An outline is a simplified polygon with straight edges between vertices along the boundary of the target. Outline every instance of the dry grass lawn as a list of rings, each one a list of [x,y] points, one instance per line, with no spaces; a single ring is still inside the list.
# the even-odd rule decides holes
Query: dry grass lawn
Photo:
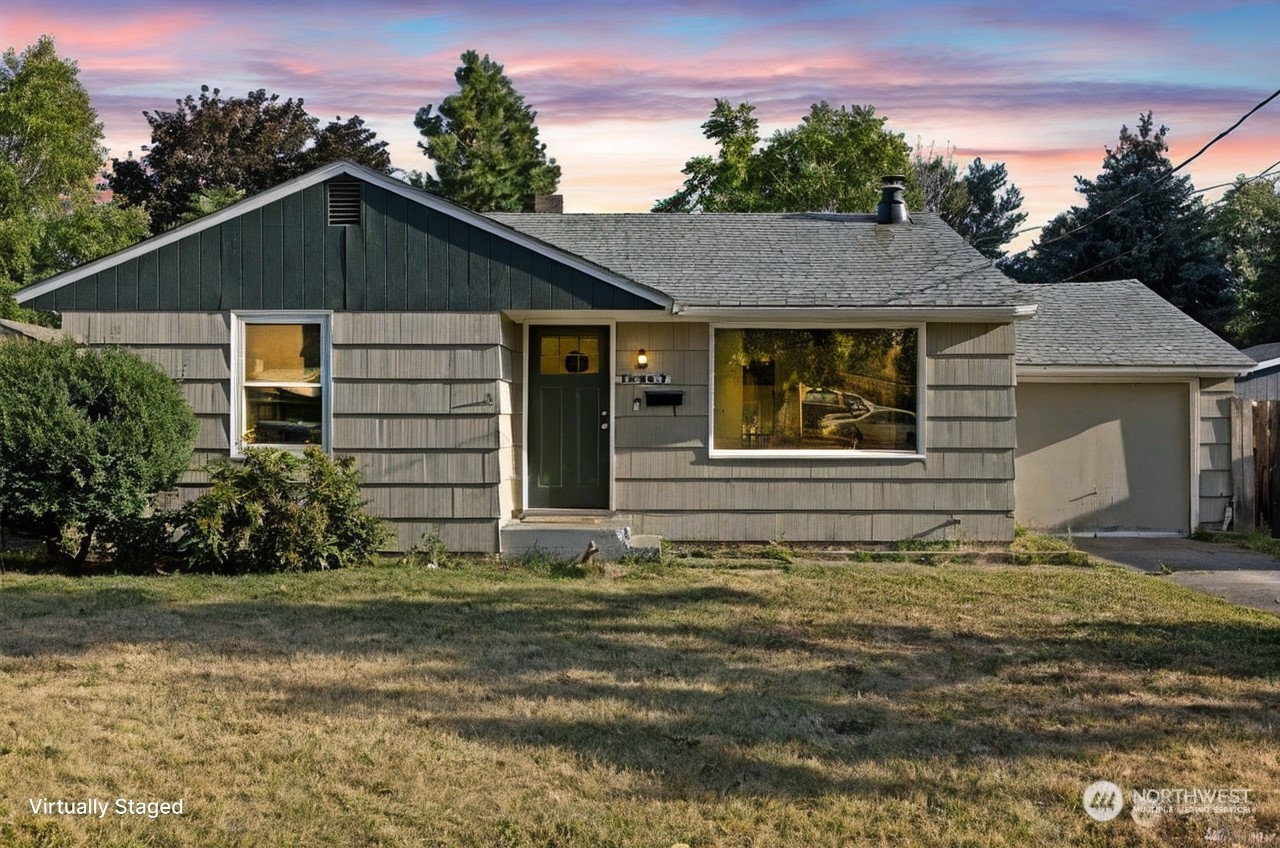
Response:
[[[316,574],[238,578],[0,576],[0,846],[693,846],[990,846],[1280,844],[1280,618],[1232,607],[1155,578],[1102,567],[876,564],[748,569],[665,566],[617,567],[600,576],[570,580],[488,565],[449,571],[391,567]],[[1250,789],[1251,814],[1170,816],[1143,827],[1125,813],[1103,824],[1084,815],[1083,787],[1103,778],[1126,788],[1242,787]],[[31,800],[183,801],[182,816],[63,816],[32,813]]]

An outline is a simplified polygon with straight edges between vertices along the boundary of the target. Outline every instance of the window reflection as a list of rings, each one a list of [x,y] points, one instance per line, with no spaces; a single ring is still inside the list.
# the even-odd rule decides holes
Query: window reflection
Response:
[[[713,446],[719,449],[828,450],[890,450],[913,451],[917,449],[918,333],[916,329],[748,329],[716,329],[714,348],[715,364],[714,383]]]

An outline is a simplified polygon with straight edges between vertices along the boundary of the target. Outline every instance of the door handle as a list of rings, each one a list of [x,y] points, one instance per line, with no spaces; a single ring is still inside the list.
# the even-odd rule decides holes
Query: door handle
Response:
[[[608,414],[608,410],[602,410],[600,414],[602,419],[600,427],[601,430],[609,430]]]

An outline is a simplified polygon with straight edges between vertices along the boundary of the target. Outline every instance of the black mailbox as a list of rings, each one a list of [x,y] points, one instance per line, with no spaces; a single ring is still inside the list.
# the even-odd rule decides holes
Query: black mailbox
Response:
[[[674,407],[682,406],[683,402],[684,392],[679,390],[645,390],[645,394],[646,406],[653,407],[661,407],[665,406]]]

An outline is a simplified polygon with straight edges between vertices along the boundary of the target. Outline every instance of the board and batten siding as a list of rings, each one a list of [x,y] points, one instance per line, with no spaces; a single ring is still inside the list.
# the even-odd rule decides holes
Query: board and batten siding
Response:
[[[35,298],[28,307],[65,312],[219,312],[235,310],[295,310],[461,312],[544,309],[661,309],[660,305],[468,222],[378,186],[362,182],[363,223],[350,226],[328,225],[326,183],[316,184],[209,226],[198,221],[171,233],[176,239]]]
[[[1235,379],[1235,391],[1238,396],[1253,400],[1280,400],[1280,369],[1275,366],[1244,375]]]
[[[1007,540],[1013,537],[1013,458],[1016,436],[1013,378],[1014,332],[1009,324],[929,324],[926,330],[925,459],[709,457],[709,324],[677,321],[618,323],[616,335],[617,361],[627,363],[642,346],[650,356],[649,372],[669,374],[672,388],[686,392],[682,407],[645,408],[643,385],[619,384],[615,387],[616,507],[637,533],[655,533],[671,539],[738,541],[781,539],[798,542],[894,541],[906,538]],[[635,398],[642,398],[640,412],[632,411]]]

